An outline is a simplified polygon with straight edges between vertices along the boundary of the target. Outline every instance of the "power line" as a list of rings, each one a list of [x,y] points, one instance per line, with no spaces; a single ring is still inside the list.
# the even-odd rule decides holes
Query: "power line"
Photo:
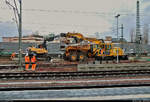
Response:
[[[89,16],[89,15],[98,16],[113,16],[117,14],[114,12],[115,13],[111,12],[104,12],[90,11],[86,11],[72,10],[53,10],[39,9],[23,9],[23,11],[32,12],[41,12],[52,13],[56,13],[71,14],[79,14]],[[136,13],[131,13],[127,12],[129,13],[123,12],[118,13],[121,14],[123,16],[136,16]],[[146,14],[144,13],[142,14],[141,12],[140,16],[150,16],[150,14]],[[0,8],[0,9],[7,10],[11,10],[9,8],[1,7]]]
[[[27,22],[22,22],[25,24],[36,25],[40,25],[38,26],[43,25],[56,26],[74,26],[87,27],[99,27],[103,26],[103,24],[101,25],[89,25],[75,24],[54,24],[42,23],[30,22],[31,23]]]
[[[91,14],[105,16],[116,15],[116,13],[114,12],[104,12],[90,11],[86,11],[72,10],[53,10],[39,9],[23,9],[23,11],[36,12],[41,12],[56,13],[63,13],[67,14],[65,13],[74,14],[82,14],[86,15]],[[136,14],[134,13],[127,13],[121,12],[123,13],[120,12],[121,15],[128,16],[136,16]],[[0,7],[0,9],[6,10],[10,10],[8,8]],[[144,15],[146,14],[142,15],[142,16],[146,15],[145,16],[148,14]]]

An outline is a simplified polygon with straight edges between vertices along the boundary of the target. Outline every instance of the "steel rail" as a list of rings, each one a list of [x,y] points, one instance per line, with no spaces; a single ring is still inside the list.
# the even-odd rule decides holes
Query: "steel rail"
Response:
[[[116,70],[112,71],[114,70],[110,71],[95,71],[79,72],[27,72],[17,73],[19,72],[15,73],[0,73],[0,80],[8,79],[12,79],[10,80],[15,79],[15,80],[18,79],[52,79],[63,78],[61,79],[68,78],[66,79],[70,78],[68,79],[75,78],[84,78],[88,77],[88,78],[92,77],[90,78],[97,77],[109,77],[116,76],[114,77],[121,76],[126,76],[135,75],[133,76],[138,75],[150,75],[150,70],[146,69],[147,70]]]

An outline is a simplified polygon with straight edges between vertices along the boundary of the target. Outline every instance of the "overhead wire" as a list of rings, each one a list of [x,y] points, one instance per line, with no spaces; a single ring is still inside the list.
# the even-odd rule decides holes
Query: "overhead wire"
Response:
[[[87,11],[73,10],[53,10],[39,9],[22,9],[23,11],[34,12],[39,12],[54,13],[61,13],[68,14],[66,13],[71,14],[77,14],[88,15],[103,16],[113,16],[117,14],[114,12],[106,12],[92,11]],[[118,13],[123,16],[136,16],[136,13],[133,13],[121,11]],[[142,13],[140,13],[140,16],[150,16],[150,14],[146,13],[148,14]],[[0,9],[7,10],[11,10],[8,8],[4,7],[0,7]]]
[[[89,15],[104,16],[111,16],[111,17],[115,15],[117,13],[109,12],[101,12],[95,11],[97,12],[93,11],[87,11],[73,10],[53,10],[39,9],[23,9],[24,13],[25,11],[30,12],[41,12],[52,13],[56,13],[71,14],[76,14]],[[84,27],[94,27],[92,28],[96,27],[100,27],[99,26],[95,26],[81,25],[72,25],[58,24],[44,24],[42,25],[57,26],[69,26]],[[136,16],[136,13],[124,12],[119,12],[120,15],[127,16]],[[150,16],[150,14],[140,13],[140,16]],[[0,9],[6,10],[10,10],[10,9],[2,7],[0,7]],[[41,23],[29,23],[31,24],[29,25],[34,25],[38,24],[41,25]],[[30,24],[28,23],[24,22],[25,24]]]
[[[109,15],[114,15],[117,13],[113,12],[106,12],[92,11],[87,11],[73,10],[53,10],[39,9],[22,9],[23,11],[36,12],[42,12],[57,13],[62,13],[77,14],[91,14],[100,15],[107,16],[105,15],[111,16]],[[134,16],[136,15],[136,13],[122,12],[120,12],[121,15]],[[10,10],[9,9],[4,7],[0,7],[0,9],[6,10]],[[146,15],[148,14],[145,14],[142,16]]]

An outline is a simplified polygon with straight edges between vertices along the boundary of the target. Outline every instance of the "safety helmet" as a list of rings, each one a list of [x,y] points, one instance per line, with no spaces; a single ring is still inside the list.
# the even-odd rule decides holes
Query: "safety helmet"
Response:
[[[25,56],[28,56],[29,54],[27,52]]]

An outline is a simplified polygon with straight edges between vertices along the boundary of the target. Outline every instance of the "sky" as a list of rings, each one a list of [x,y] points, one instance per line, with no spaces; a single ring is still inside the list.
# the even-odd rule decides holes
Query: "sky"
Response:
[[[124,36],[129,42],[130,40],[130,33],[131,29],[135,29],[136,27],[136,1],[138,0],[22,0],[22,8],[23,6],[22,14],[23,36],[25,35],[29,35],[33,33],[37,32],[41,35],[45,35],[51,33],[59,34],[60,33],[73,32],[77,32],[81,33],[85,36],[91,37],[95,37],[104,38],[105,36],[109,36],[116,37],[116,29],[117,27],[115,15],[120,14],[119,21],[119,28],[123,23],[124,27]],[[0,0],[0,38],[3,37],[14,36],[18,36],[18,33],[16,24],[14,18],[14,13],[12,9],[12,8],[7,5],[6,6],[5,0]],[[150,9],[150,0],[140,0],[140,14],[141,34],[142,32],[142,28],[144,24],[150,24],[150,18],[148,13]],[[13,0],[7,0],[13,5],[14,5]],[[119,36],[121,35],[120,28],[119,30]],[[18,0],[16,0],[18,6]],[[96,34],[97,31],[97,36]]]

